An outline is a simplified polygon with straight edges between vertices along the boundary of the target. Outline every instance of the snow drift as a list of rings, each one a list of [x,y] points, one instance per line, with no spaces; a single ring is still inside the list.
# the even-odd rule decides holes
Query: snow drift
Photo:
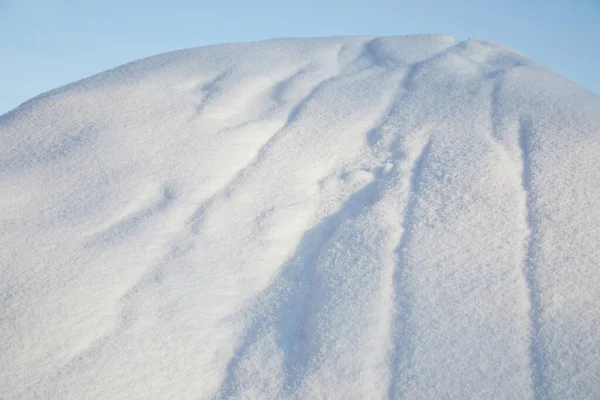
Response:
[[[159,399],[291,398],[316,399],[450,398],[591,399],[600,394],[600,98],[507,47],[478,39],[459,42],[448,36],[377,37],[281,40],[205,47],[159,55],[120,67],[34,98],[0,119],[0,398]]]

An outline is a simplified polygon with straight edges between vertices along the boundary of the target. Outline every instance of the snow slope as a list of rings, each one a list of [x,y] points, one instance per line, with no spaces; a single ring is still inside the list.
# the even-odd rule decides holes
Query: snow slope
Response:
[[[39,96],[0,118],[0,399],[108,399],[280,399],[444,399],[599,399],[600,391],[600,98],[506,47],[481,40],[458,42],[449,36],[431,36],[295,39],[204,47],[165,54],[132,63]]]

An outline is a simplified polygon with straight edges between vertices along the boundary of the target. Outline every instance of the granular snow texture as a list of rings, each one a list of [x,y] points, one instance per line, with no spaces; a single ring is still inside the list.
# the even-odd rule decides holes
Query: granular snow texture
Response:
[[[457,41],[449,36],[427,36],[294,39],[204,47],[165,54],[128,64],[34,98],[0,119],[0,399],[17,399],[598,399],[600,395],[600,98],[505,46],[481,40]]]

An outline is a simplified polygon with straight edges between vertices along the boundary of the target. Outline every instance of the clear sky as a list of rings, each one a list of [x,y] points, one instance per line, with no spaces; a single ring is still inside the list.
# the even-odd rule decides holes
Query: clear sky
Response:
[[[399,35],[419,33],[445,33],[462,40],[471,37],[484,38],[504,43],[543,63],[595,93],[600,95],[600,0],[451,0],[359,0],[229,0],[197,1],[187,0],[0,0],[0,114],[8,111],[24,101],[40,93],[127,62],[166,51],[215,43],[249,41],[281,37],[312,37],[342,35]]]

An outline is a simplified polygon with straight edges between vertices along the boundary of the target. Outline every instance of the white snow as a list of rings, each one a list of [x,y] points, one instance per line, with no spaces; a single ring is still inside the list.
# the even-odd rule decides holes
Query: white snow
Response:
[[[459,42],[448,36],[431,36],[294,39],[204,47],[160,55],[126,65],[42,95],[0,118],[0,399],[110,399],[286,399],[442,399],[594,399],[600,391],[600,98],[505,46],[480,40]]]

